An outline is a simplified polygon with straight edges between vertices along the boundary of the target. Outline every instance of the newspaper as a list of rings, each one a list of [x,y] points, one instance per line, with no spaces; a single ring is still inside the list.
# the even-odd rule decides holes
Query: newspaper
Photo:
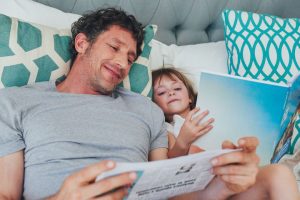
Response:
[[[214,176],[211,172],[211,166],[210,160],[214,157],[234,150],[212,150],[171,159],[141,163],[117,163],[116,168],[110,171],[103,173],[97,177],[96,181],[125,172],[135,171],[138,175],[136,180],[129,190],[129,195],[124,199],[131,200],[150,200],[165,199],[182,194],[204,189]]]

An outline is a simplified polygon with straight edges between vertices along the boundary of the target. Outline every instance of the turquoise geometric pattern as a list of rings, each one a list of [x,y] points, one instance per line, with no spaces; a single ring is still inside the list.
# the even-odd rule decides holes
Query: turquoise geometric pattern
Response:
[[[225,39],[228,56],[228,70],[229,74],[269,81],[286,83],[290,81],[293,76],[299,73],[300,69],[300,19],[293,18],[287,19],[283,19],[275,16],[259,14],[241,11],[229,10],[225,10],[222,14],[225,32]]]
[[[71,38],[70,30],[60,30],[36,24],[21,21],[17,19],[0,14],[0,88],[15,86],[21,86],[36,82],[62,79],[67,76],[69,70],[70,60],[70,54],[69,45]],[[152,85],[151,70],[149,66],[149,58],[151,50],[151,42],[157,29],[156,25],[148,25],[144,30],[145,33],[144,42],[142,46],[142,52],[132,66],[128,76],[120,85],[128,89],[146,96],[150,97],[152,93],[151,86]]]
[[[30,75],[30,71],[27,69],[25,65],[21,64],[15,64],[17,65],[12,65],[8,67],[4,67],[1,79],[2,82],[5,87],[18,86],[22,86],[27,84],[29,80]]]
[[[35,24],[24,22],[14,18],[8,17],[4,15],[0,15],[0,75],[1,79],[0,84],[0,88],[15,86],[21,86],[36,82],[43,81],[55,80],[67,74],[69,70],[70,59],[70,55],[68,47],[71,38],[69,30],[59,30]]]

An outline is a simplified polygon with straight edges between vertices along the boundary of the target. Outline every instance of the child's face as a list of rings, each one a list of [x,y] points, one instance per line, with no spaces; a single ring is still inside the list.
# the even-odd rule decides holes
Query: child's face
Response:
[[[191,101],[189,97],[188,91],[186,87],[182,81],[175,76],[173,76],[173,80],[166,76],[162,76],[161,79],[157,79],[154,84],[154,100],[157,105],[160,106],[164,113],[165,113],[166,117],[171,117],[175,114],[179,114],[183,117],[187,116],[186,115],[190,110],[190,105]]]

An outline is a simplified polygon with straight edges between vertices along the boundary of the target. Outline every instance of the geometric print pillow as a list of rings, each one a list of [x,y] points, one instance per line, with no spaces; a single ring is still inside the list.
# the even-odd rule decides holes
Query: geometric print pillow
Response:
[[[275,16],[259,14],[241,11],[229,10],[224,10],[222,16],[224,24],[225,40],[228,57],[227,65],[229,74],[263,80],[285,83],[289,82],[293,76],[299,73],[300,69],[300,19],[293,18],[287,19],[283,19]]]
[[[44,26],[20,21],[18,19],[9,17],[4,15],[0,15],[0,75],[1,79],[0,84],[0,88],[15,86],[21,86],[36,82],[52,80],[55,80],[59,78],[63,78],[69,72],[70,58],[69,48],[70,38],[70,30],[58,30],[53,28],[49,28]]]
[[[10,17],[0,14],[0,88],[15,86],[22,86],[36,82],[63,79],[65,78],[69,70],[70,62],[70,57],[69,46],[71,39],[70,29],[66,30],[61,30],[37,24],[25,22],[12,17]],[[149,62],[149,57],[151,49],[151,41],[154,36],[156,30],[156,26],[149,26],[145,28],[145,37],[141,56],[134,63],[128,76],[121,85],[128,89],[142,94],[146,96],[151,94],[151,83],[152,85],[151,71],[148,66]]]

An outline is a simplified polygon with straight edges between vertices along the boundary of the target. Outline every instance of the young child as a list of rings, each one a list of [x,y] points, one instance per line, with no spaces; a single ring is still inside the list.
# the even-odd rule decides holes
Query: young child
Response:
[[[208,111],[200,112],[200,108],[195,108],[196,95],[190,82],[182,73],[173,68],[162,68],[152,72],[154,93],[153,98],[154,102],[163,110],[167,123],[173,123],[174,116],[178,115],[185,119],[182,127],[177,137],[172,134],[173,130],[170,130],[168,135],[169,139],[169,151],[168,156],[171,158],[201,151],[201,148],[191,144],[193,142],[204,134],[208,133],[213,128],[212,124],[214,120],[212,117],[206,120],[204,118],[208,115]],[[231,199],[251,199],[296,200],[300,200],[297,184],[294,176],[290,170],[286,166],[277,164],[272,164],[260,168],[257,176],[255,185],[245,192],[235,196]],[[194,117],[192,116],[198,112],[200,113]]]
[[[153,99],[156,104],[161,107],[165,115],[169,133],[168,135],[169,141],[169,149],[173,149],[169,153],[169,158],[181,155],[185,155],[188,153],[193,153],[200,152],[201,148],[191,144],[202,135],[208,132],[213,128],[212,124],[214,120],[213,118],[206,120],[203,119],[209,114],[208,110],[201,112],[199,108],[195,108],[196,100],[196,95],[190,82],[184,75],[172,68],[163,68],[152,73],[154,90],[154,94]],[[174,122],[173,118],[181,118],[185,119],[179,133],[174,132],[173,126]],[[193,118],[195,113],[199,114]]]

